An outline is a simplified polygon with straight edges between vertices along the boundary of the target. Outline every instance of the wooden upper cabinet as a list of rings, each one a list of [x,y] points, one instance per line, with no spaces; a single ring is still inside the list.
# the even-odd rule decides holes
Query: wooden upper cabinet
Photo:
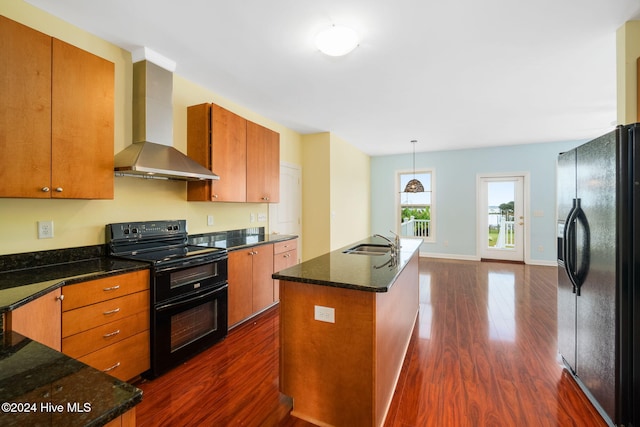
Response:
[[[0,197],[21,197],[50,198],[50,193],[41,191],[43,187],[50,187],[51,169],[51,37],[4,17],[0,15],[0,103]]]
[[[51,175],[52,197],[91,199],[113,199],[114,185],[114,64],[97,56],[53,38],[52,87],[52,171]]]
[[[114,64],[101,58],[6,18],[0,15],[0,55],[3,59],[0,65],[0,167],[0,197],[107,199],[113,198],[114,84]]]
[[[247,120],[215,104],[201,104],[187,107],[188,123],[187,143],[189,156],[218,175],[220,179],[215,181],[195,182],[188,182],[188,200],[231,202],[246,202],[246,138]]]
[[[279,134],[271,130],[252,122],[247,122],[247,202],[264,202],[275,203],[279,202]]]
[[[214,104],[202,104],[187,107],[187,144],[189,156],[218,175],[220,179],[216,181],[189,182],[187,200],[192,201],[249,202],[279,202],[279,134],[273,131],[249,121],[240,116]]]

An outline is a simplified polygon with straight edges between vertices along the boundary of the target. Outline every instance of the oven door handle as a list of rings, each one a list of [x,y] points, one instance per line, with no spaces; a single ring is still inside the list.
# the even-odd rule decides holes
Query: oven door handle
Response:
[[[154,309],[158,312],[165,311],[184,306],[185,305],[192,304],[195,302],[206,299],[211,296],[223,289],[227,287],[227,285],[211,290],[192,298],[188,298],[188,299],[166,304],[160,305]]]

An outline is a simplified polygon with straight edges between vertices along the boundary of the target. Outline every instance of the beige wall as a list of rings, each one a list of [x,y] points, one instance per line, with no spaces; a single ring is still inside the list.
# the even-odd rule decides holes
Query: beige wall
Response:
[[[331,166],[330,199],[331,213],[331,250],[334,250],[366,237],[370,232],[371,186],[370,171],[370,157],[337,136],[332,135],[330,156]]]
[[[638,122],[638,89],[637,60],[640,56],[640,21],[630,21],[617,30],[617,99],[618,124],[628,124]]]
[[[0,199],[0,254],[27,252],[104,243],[104,225],[108,223],[135,220],[152,220],[172,218],[187,218],[191,234],[264,225],[268,229],[268,222],[250,222],[250,213],[263,213],[268,215],[268,204],[219,204],[186,201],[186,183],[121,177],[115,179],[115,191],[114,200],[87,201],[83,200],[58,200]],[[130,53],[19,0],[0,1],[0,13],[14,20],[77,46],[109,60],[115,63],[115,128],[114,155],[131,142],[131,57]],[[302,165],[301,135],[218,96],[212,91],[194,84],[176,74],[174,78],[174,147],[186,153],[186,105],[206,102],[214,102],[251,120],[279,132],[281,136],[281,161]],[[53,220],[55,237],[51,239],[37,239],[37,224],[38,220]],[[206,225],[206,215],[214,215],[215,225],[211,227]]]
[[[327,132],[303,136],[303,210],[304,214],[303,231],[304,238],[303,254],[305,260],[315,257],[362,239],[370,234],[370,157],[338,137]]]

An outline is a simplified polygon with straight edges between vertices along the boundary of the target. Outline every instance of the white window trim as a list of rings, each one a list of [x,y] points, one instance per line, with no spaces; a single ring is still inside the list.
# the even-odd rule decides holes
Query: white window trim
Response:
[[[430,227],[430,236],[422,238],[423,242],[432,243],[436,243],[436,228],[437,220],[436,213],[437,209],[436,196],[436,173],[434,168],[421,168],[415,170],[415,174],[424,173],[431,173],[431,195],[430,216],[431,220]],[[407,170],[397,170],[395,174],[395,183],[394,187],[395,191],[395,199],[394,208],[395,212],[394,216],[395,226],[395,231],[399,236],[401,231],[400,222],[400,174],[414,174],[414,169],[409,169]]]

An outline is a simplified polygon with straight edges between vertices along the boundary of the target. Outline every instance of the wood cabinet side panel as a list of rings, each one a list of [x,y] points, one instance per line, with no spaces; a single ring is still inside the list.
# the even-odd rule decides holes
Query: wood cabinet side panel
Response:
[[[419,308],[419,256],[417,252],[405,267],[388,293],[376,293],[376,421],[375,425],[382,425],[385,418],[393,396],[415,324]]]
[[[8,322],[7,329],[12,330],[52,348],[61,352],[61,326],[60,322],[61,314],[61,304],[59,298],[61,294],[61,290],[57,289],[8,313]]]
[[[113,199],[114,185],[114,64],[111,62],[59,40],[53,38],[52,75],[52,121],[51,125],[52,163],[51,197],[89,199]],[[62,188],[62,192],[57,192],[55,188]]]
[[[210,132],[210,125],[211,105],[206,103],[187,107],[187,154],[188,156],[208,169],[211,169]],[[210,179],[203,181],[191,181],[187,183],[187,201],[210,201],[212,196],[211,183]]]
[[[0,197],[19,197],[50,198],[50,193],[41,191],[43,187],[50,187],[51,175],[51,37],[4,17],[0,15],[0,105]]]
[[[374,319],[374,293],[285,281],[280,281],[280,356],[280,387],[283,394],[293,397],[294,405],[292,414],[308,420],[317,420],[330,425],[372,425],[374,415]],[[335,308],[335,324],[314,320],[314,309],[316,305]]]

